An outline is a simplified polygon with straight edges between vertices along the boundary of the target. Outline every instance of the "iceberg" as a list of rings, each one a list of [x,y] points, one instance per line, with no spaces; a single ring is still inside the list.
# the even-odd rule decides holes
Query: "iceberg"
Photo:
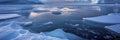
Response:
[[[51,21],[47,22],[46,22],[40,25],[41,26],[48,26],[53,24],[53,22]]]
[[[16,14],[0,14],[0,20],[8,19],[18,17],[20,17],[20,15]]]
[[[111,15],[113,14],[109,15],[101,16],[97,17],[87,18],[82,18],[85,20],[93,21],[103,23],[108,23],[115,24],[120,23],[119,19],[120,21],[120,15]]]

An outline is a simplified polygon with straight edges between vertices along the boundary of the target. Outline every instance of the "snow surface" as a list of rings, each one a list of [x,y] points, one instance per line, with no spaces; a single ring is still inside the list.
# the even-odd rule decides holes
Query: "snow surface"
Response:
[[[21,15],[15,14],[0,14],[0,20],[12,18],[19,17]]]
[[[120,33],[120,24],[115,24],[117,25],[108,26],[104,27],[115,32]]]
[[[120,23],[120,15],[118,14],[119,15],[112,14],[108,14],[110,15],[101,16],[88,18],[83,18],[84,20],[93,21],[101,23],[107,23],[116,24]]]

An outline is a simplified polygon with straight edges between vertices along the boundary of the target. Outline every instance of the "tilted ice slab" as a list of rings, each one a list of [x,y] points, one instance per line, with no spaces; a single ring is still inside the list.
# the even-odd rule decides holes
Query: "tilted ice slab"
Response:
[[[116,24],[120,23],[120,15],[118,14],[119,15],[115,14],[108,14],[110,15],[101,16],[88,18],[82,18],[85,20],[92,21],[100,23],[107,23],[112,24]]]
[[[120,24],[115,24],[117,25],[108,26],[104,27],[106,28],[117,33],[120,33]]]
[[[15,14],[0,14],[0,20],[12,18],[19,17],[21,15]]]

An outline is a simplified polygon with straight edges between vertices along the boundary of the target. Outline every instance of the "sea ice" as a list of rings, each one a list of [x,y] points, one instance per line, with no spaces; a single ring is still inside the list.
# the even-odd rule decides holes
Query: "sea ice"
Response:
[[[26,33],[26,30],[23,30],[21,25],[25,25],[27,22],[22,23],[24,22],[22,22],[12,21],[10,22],[4,22],[0,23],[0,27],[1,25],[0,30],[0,40],[10,40],[18,36],[18,35]],[[28,21],[28,23],[29,23],[29,22]],[[4,24],[4,25],[3,26],[3,24]]]

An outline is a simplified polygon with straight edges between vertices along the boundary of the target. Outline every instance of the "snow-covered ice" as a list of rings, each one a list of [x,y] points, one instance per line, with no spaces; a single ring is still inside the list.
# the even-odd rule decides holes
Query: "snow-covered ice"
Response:
[[[109,14],[111,15],[107,15],[95,17],[87,18],[82,18],[85,20],[92,21],[100,23],[107,23],[112,24],[116,24],[120,23],[120,15],[119,15]]]
[[[19,17],[21,15],[15,14],[0,14],[0,20],[12,18]]]
[[[108,29],[117,33],[120,33],[120,24],[116,24],[116,25],[109,26],[105,26],[106,29]]]

